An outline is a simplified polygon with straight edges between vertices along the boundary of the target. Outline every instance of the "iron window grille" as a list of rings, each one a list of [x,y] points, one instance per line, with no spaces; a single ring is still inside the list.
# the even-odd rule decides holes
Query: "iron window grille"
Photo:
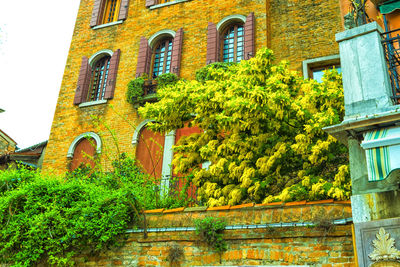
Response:
[[[387,64],[392,90],[392,98],[397,105],[400,101],[400,77],[399,73],[400,69],[400,28],[395,30],[389,31],[382,34],[383,40],[382,38],[382,43]]]
[[[153,63],[152,74],[153,78],[155,78],[160,75],[164,73],[169,73],[170,71],[171,64],[172,52],[173,39],[171,38],[169,39],[163,39],[156,47],[153,54]]]
[[[223,35],[222,44],[223,44],[222,51],[222,62],[239,62],[243,59],[244,47],[244,29],[243,25],[232,25],[227,29]]]
[[[104,99],[104,96],[107,83],[107,80],[109,72],[110,62],[110,56],[106,56],[97,61],[94,66],[91,79],[90,88],[89,101],[96,101]]]

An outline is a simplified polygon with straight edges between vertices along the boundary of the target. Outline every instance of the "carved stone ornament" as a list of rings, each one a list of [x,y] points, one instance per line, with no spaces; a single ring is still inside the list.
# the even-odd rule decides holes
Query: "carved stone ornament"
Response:
[[[385,261],[385,262],[389,261],[394,262],[400,262],[400,252],[395,246],[395,241],[392,237],[391,239],[388,232],[387,234],[385,230],[382,226],[376,235],[376,240],[373,241],[374,251],[370,254],[369,255],[370,259],[374,262],[381,262]],[[371,266],[375,266],[373,263]]]

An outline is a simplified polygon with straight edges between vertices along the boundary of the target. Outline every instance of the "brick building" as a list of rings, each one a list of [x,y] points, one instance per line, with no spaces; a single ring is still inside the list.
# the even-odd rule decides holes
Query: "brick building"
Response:
[[[342,22],[338,0],[203,0],[82,0],[80,5],[45,157],[43,169],[55,169],[62,172],[76,168],[82,161],[93,165],[95,158],[100,159],[103,165],[109,166],[109,158],[116,154],[116,143],[120,152],[134,153],[147,171],[158,176],[171,174],[172,146],[181,136],[189,134],[197,129],[179,129],[164,136],[146,130],[146,121],[139,117],[135,107],[126,101],[127,84],[136,77],[145,74],[154,77],[166,72],[172,72],[185,79],[193,79],[196,70],[210,63],[218,61],[238,61],[251,57],[259,49],[266,46],[274,50],[277,60],[290,60],[292,68],[307,77],[318,76],[325,67],[339,64],[338,46],[334,40],[334,34],[342,30]],[[142,138],[157,140],[148,147],[143,148]],[[157,157],[149,168],[149,154]],[[107,128],[115,132],[114,138]]]
[[[0,155],[15,151],[17,143],[9,136],[4,132],[1,129],[0,132]]]

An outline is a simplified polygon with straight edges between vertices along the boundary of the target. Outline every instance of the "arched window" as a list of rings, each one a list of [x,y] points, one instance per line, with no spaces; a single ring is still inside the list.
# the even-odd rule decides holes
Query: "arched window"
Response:
[[[247,60],[255,55],[255,17],[253,12],[246,16],[240,15],[231,15],[224,18],[216,25],[212,22],[208,22],[207,45],[206,63],[208,64],[219,61],[228,62],[239,62],[244,59]]]
[[[171,69],[172,47],[173,49],[173,39],[171,38],[165,38],[160,41],[154,48],[153,52],[153,56],[152,63],[153,61],[152,72],[152,77],[155,78],[160,75],[164,73],[169,73]]]
[[[115,52],[105,49],[96,53],[89,58],[85,56],[82,59],[81,67],[78,78],[77,86],[74,99],[74,104],[82,106],[89,105],[92,103],[98,103],[96,104],[105,103],[109,99],[113,99],[120,56],[121,51],[118,48]]]
[[[164,73],[174,73],[179,77],[183,38],[183,28],[181,28],[176,32],[169,30],[162,30],[154,34],[148,39],[143,36],[141,37],[140,41],[136,73],[136,78],[145,75],[154,78]]]
[[[102,100],[104,97],[106,87],[110,64],[110,61],[111,57],[109,56],[104,56],[95,62],[93,66],[92,71],[90,86],[90,92],[89,92],[87,101],[93,101]]]
[[[224,32],[222,36],[222,62],[239,62],[243,59],[244,41],[244,29],[243,24],[235,24],[233,25],[229,25]]]

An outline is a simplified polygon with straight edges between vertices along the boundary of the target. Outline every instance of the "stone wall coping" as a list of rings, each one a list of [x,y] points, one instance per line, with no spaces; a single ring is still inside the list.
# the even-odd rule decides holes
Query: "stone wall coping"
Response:
[[[232,206],[228,205],[216,207],[208,207],[204,206],[194,207],[183,207],[171,209],[160,209],[146,210],[143,212],[149,214],[152,213],[164,213],[187,212],[195,212],[214,211],[233,210],[253,208],[259,209],[260,208],[276,208],[298,206],[316,205],[325,204],[338,204],[351,205],[351,200],[339,201],[331,199],[326,200],[309,201],[303,200],[304,201],[285,202],[287,203],[280,202],[276,202],[260,204],[250,203]]]
[[[338,43],[343,41],[367,34],[375,31],[379,33],[383,33],[383,29],[375,22],[372,22],[367,24],[351,29],[347,30],[343,32],[337,33],[335,36]]]

